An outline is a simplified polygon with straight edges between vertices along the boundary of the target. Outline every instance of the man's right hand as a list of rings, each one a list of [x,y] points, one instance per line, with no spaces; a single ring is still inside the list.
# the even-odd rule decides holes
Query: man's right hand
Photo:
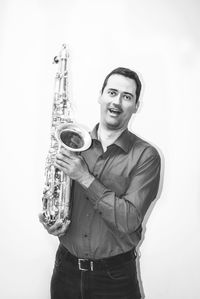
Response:
[[[48,233],[53,235],[59,237],[63,236],[67,230],[67,229],[69,225],[70,224],[66,222],[62,223],[64,222],[60,220],[57,220],[54,224],[50,226],[45,222],[45,218],[43,214],[41,212],[39,215],[39,220],[47,231]]]

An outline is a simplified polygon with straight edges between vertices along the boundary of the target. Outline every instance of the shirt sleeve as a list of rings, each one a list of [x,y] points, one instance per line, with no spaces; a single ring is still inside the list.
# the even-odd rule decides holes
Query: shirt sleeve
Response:
[[[87,190],[88,196],[94,207],[112,229],[116,229],[122,233],[133,233],[140,226],[147,211],[151,203],[156,197],[159,188],[160,172],[160,157],[158,153],[147,149],[143,154],[138,165],[131,174],[131,178],[129,186],[126,192],[123,196],[119,197],[111,190],[105,186],[97,179],[94,180]]]

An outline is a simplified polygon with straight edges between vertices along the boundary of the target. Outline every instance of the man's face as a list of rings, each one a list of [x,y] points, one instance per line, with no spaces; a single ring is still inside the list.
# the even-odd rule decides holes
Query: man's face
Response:
[[[122,76],[124,75],[112,74],[109,78],[106,86],[102,94],[99,98],[99,102],[101,106],[101,124],[106,128],[112,130],[124,129],[126,128],[131,117],[133,113],[137,112],[136,95],[136,85],[135,80]]]

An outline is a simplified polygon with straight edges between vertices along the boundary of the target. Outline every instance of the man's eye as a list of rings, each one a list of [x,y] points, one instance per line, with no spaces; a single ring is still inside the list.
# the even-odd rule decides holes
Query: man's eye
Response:
[[[129,95],[124,95],[124,99],[128,101],[129,101],[133,98]]]
[[[115,96],[116,94],[116,92],[112,90],[108,90],[108,94],[111,96]]]

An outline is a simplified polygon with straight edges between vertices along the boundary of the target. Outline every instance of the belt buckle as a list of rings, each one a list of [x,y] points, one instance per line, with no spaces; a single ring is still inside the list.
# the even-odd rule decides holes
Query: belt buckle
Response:
[[[86,271],[91,270],[89,271],[93,271],[93,261],[87,260],[89,259],[80,259],[82,258],[78,259],[78,264],[79,270]],[[84,268],[81,263],[81,262],[85,262],[85,261],[89,262],[90,268]]]

